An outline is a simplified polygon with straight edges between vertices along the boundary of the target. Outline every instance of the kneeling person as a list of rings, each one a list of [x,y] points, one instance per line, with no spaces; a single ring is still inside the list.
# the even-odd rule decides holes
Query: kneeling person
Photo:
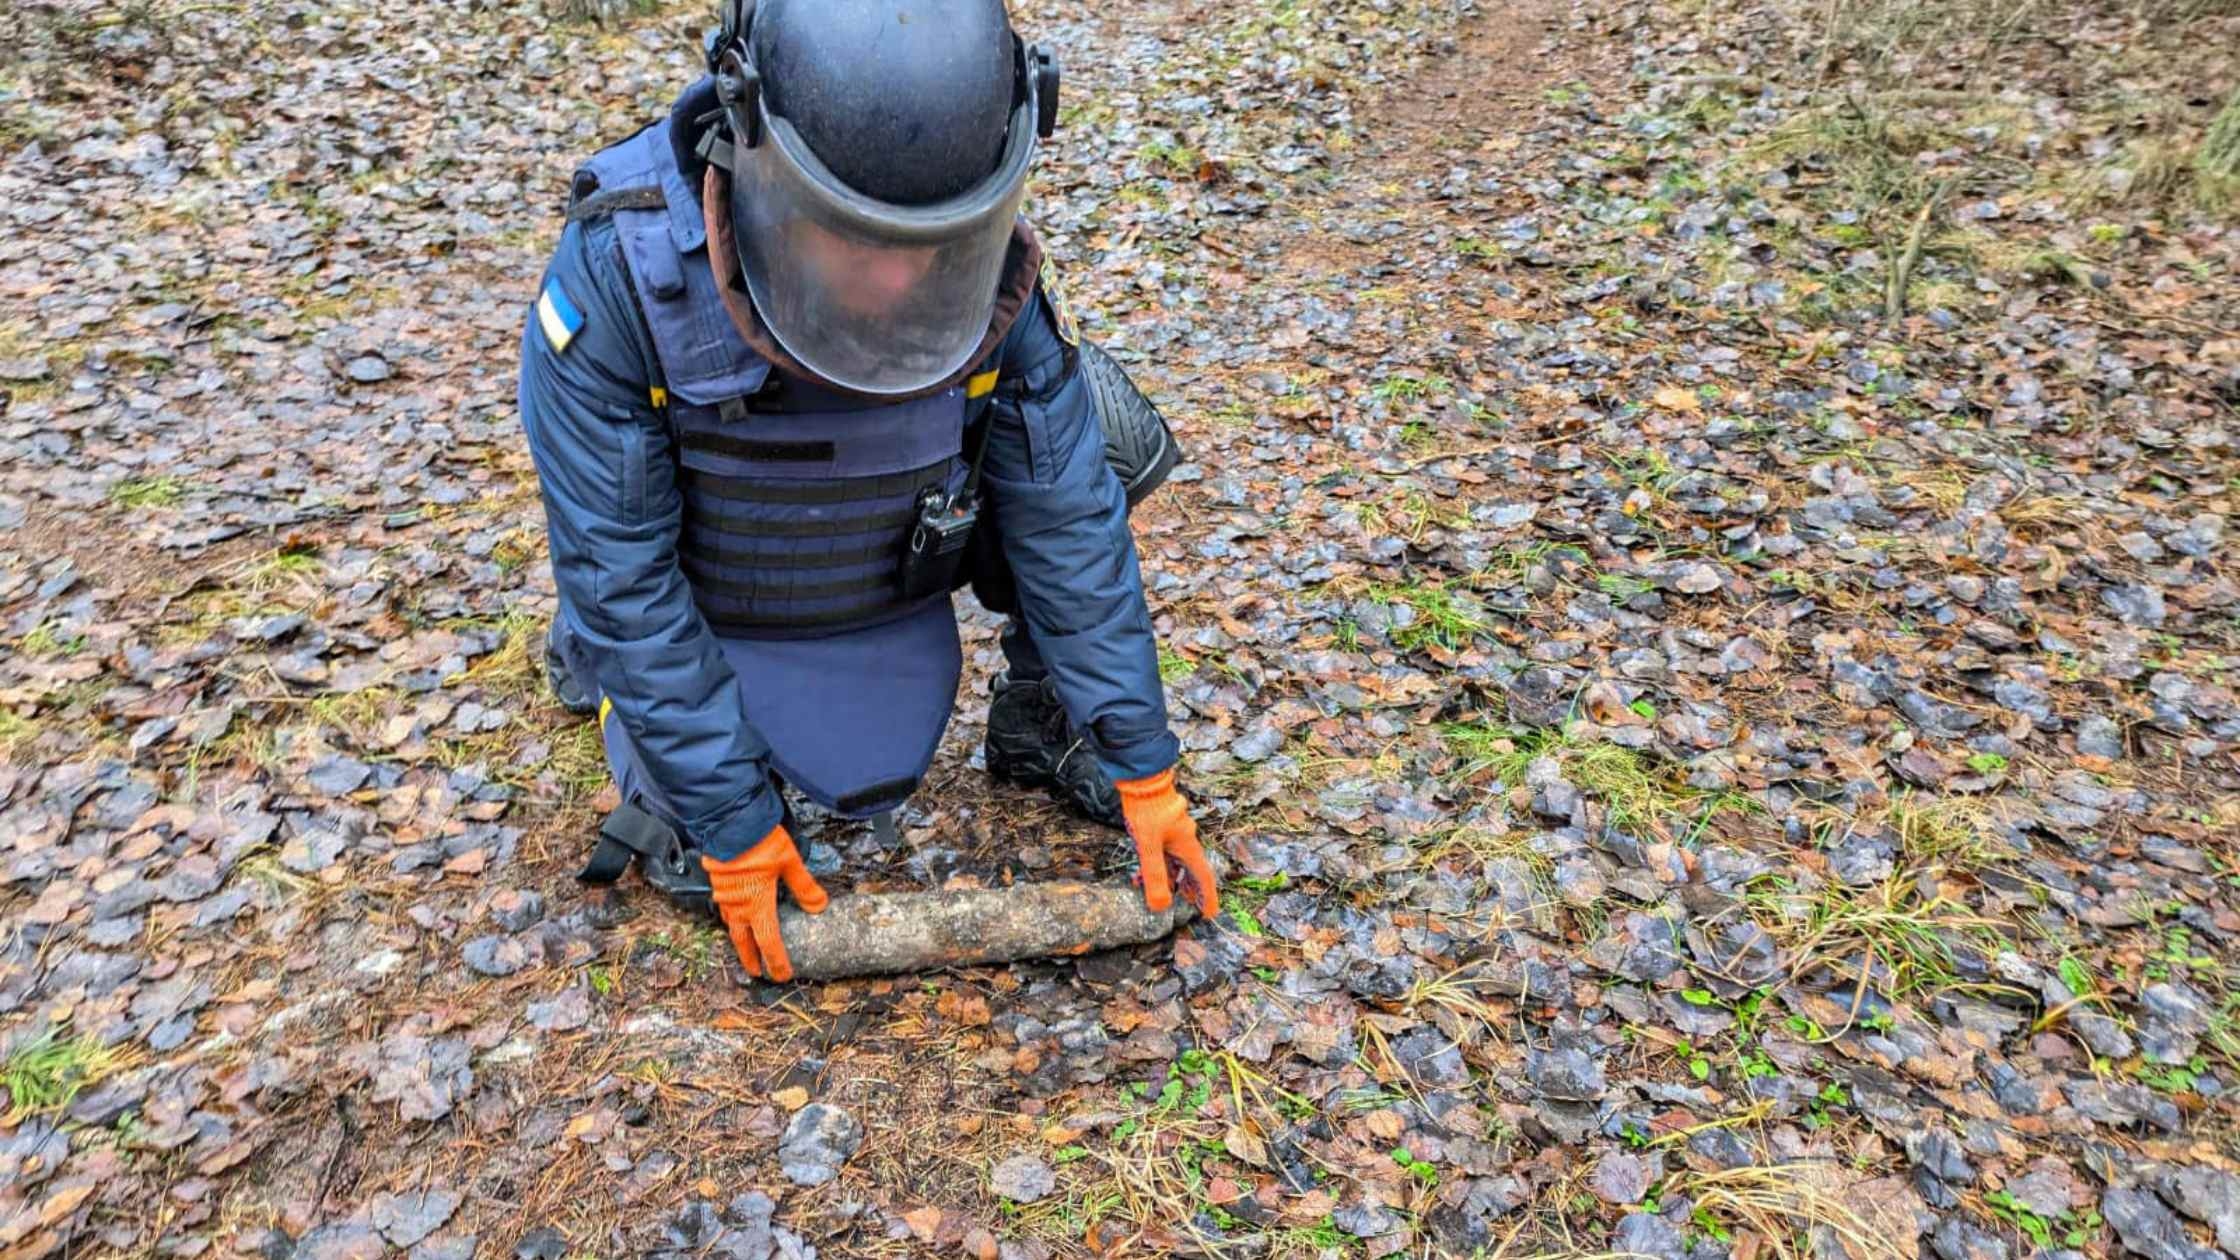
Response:
[[[562,699],[596,710],[622,799],[586,877],[612,879],[635,857],[657,886],[714,903],[748,972],[791,978],[775,915],[778,883],[812,914],[827,900],[793,845],[781,784],[847,817],[883,817],[916,790],[953,711],[962,667],[951,592],[969,581],[985,606],[1009,615],[986,749],[991,773],[1053,789],[1083,813],[1132,833],[1148,906],[1166,909],[1175,877],[1204,914],[1217,912],[1215,879],[1173,778],[1176,759],[1127,512],[1177,459],[1167,428],[1109,359],[1082,344],[1032,232],[1017,215],[1033,155],[1056,120],[1056,62],[1013,34],[1000,0],[849,3],[728,0],[709,70],[661,120],[591,158],[575,177],[567,225],[525,330],[519,406],[541,486],[560,605],[547,656]]]

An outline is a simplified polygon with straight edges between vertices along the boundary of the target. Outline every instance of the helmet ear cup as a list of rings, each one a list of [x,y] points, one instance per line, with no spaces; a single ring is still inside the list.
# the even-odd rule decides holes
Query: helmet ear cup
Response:
[[[753,9],[752,0],[719,0],[718,26],[706,32],[703,41],[703,57],[708,74],[719,73],[721,61],[727,52],[739,45],[751,21]]]
[[[729,51],[721,58],[714,79],[715,91],[733,139],[744,147],[751,148],[760,143],[762,126],[761,109],[762,81],[757,71],[744,55],[741,45]]]
[[[1044,45],[1037,44],[1028,46],[1026,54],[1027,68],[1034,87],[1037,110],[1037,130],[1039,138],[1047,140],[1054,134],[1058,119],[1061,72],[1055,53]]]

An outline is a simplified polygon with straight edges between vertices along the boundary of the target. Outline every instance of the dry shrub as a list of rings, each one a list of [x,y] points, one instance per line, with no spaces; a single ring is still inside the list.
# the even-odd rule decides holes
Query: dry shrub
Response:
[[[2108,0],[2082,5],[2045,0],[1824,0],[1816,19],[1823,49],[1822,74],[1848,59],[1868,79],[1907,79],[1933,59],[1945,67],[1971,67],[1965,78],[1975,86],[1997,86],[2002,76],[1995,54],[2017,43],[2058,34],[2084,16],[2122,19],[2166,30],[2210,18],[2240,14],[2240,0]]]
[[[2210,125],[2194,156],[2194,172],[2204,200],[2215,205],[2228,205],[2240,198],[2240,89],[2236,89]]]

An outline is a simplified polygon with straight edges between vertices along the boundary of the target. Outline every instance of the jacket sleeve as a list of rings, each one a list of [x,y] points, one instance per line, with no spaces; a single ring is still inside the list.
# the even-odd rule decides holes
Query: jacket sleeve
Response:
[[[544,502],[554,579],[608,705],[603,720],[621,722],[654,788],[666,798],[697,847],[721,860],[743,853],[782,821],[782,805],[767,776],[768,745],[747,721],[737,681],[694,603],[676,555],[682,508],[669,432],[651,392],[660,379],[609,221],[569,224],[528,314],[522,349],[518,404]]]
[[[1086,733],[1107,773],[1120,781],[1155,775],[1175,764],[1180,746],[1169,729],[1155,641],[1121,483],[1106,460],[1103,433],[1074,349],[1060,338],[1050,300],[1038,289],[1003,344],[983,475],[1006,558],[1016,578],[1021,615],[1076,728]]]

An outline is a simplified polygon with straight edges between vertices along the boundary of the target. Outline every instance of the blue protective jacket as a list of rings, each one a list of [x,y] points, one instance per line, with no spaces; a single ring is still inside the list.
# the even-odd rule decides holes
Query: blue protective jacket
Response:
[[[605,701],[606,720],[622,722],[642,766],[697,846],[720,860],[738,855],[780,823],[783,809],[769,777],[773,748],[747,717],[747,700],[725,654],[743,645],[717,639],[698,609],[678,552],[682,510],[675,434],[662,406],[663,376],[610,218],[569,223],[526,318],[519,388],[522,421],[540,481],[558,595]],[[1000,345],[995,362],[1008,387],[997,394],[990,418],[982,482],[1003,553],[1016,580],[1021,616],[1072,720],[1116,780],[1153,775],[1175,763],[1179,746],[1169,731],[1153,636],[1120,483],[1106,461],[1101,428],[1048,294],[1038,290]],[[682,258],[686,267],[707,267],[704,241]],[[877,687],[878,679],[834,678],[833,687]],[[565,303],[565,323],[556,325],[549,300]]]

